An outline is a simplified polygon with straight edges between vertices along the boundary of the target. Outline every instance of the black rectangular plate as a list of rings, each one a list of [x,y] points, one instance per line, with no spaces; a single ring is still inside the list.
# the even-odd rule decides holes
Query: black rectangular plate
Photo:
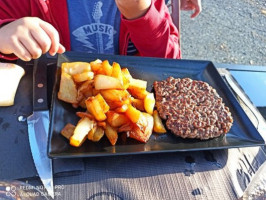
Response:
[[[208,61],[184,60],[124,56],[80,53],[72,52],[67,52],[58,56],[58,68],[54,87],[51,110],[51,121],[49,135],[48,155],[52,158],[89,157],[117,155],[165,152],[191,151],[217,149],[223,149],[240,147],[257,146],[263,145],[266,143],[262,138],[245,113],[232,93],[228,88],[222,79],[212,62]],[[77,109],[72,108],[72,105],[59,100],[57,94],[59,89],[60,77],[61,72],[60,67],[62,62],[85,61],[89,62],[96,59],[107,60],[111,63],[115,61],[119,63],[122,67],[127,67],[134,78],[142,79],[148,81],[148,90],[152,92],[152,85],[155,80],[163,80],[170,76],[177,78],[181,78],[188,77],[197,80],[201,80],[206,82],[216,89],[218,93],[223,99],[226,105],[230,108],[234,121],[232,128],[225,136],[203,141],[195,139],[183,139],[175,136],[169,132],[162,135],[152,134],[148,142],[144,144],[132,139],[128,138],[123,134],[119,135],[118,143],[113,147],[109,142],[106,137],[102,138],[100,142],[95,143],[88,140],[79,148],[73,147],[69,145],[69,141],[59,134],[62,128],[68,123],[76,124],[79,118],[76,115]]]

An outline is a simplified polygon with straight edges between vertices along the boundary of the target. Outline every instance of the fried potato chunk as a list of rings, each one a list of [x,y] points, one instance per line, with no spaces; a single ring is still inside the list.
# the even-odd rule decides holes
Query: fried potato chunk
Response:
[[[85,140],[88,137],[86,137],[91,130],[95,125],[95,121],[90,119],[86,117],[85,117],[80,120],[79,121],[77,125],[74,130],[74,134],[70,137],[70,145],[77,147],[81,146],[81,145]]]
[[[126,112],[125,113],[128,118],[134,123],[137,123],[139,120],[141,116],[141,112],[135,108],[131,105],[130,104]]]
[[[62,71],[72,76],[72,75],[79,74],[84,73],[82,72],[87,72],[91,71],[90,63],[84,62],[65,62],[67,63],[62,63],[61,67]]]
[[[95,130],[94,134],[92,141],[94,142],[96,142],[100,141],[100,140],[104,135],[104,129],[102,127],[98,126],[96,129],[96,132]]]
[[[112,145],[115,145],[117,141],[118,137],[118,135],[117,130],[113,127],[111,126],[107,123],[105,131],[105,134]]]
[[[140,117],[137,123],[133,125],[133,130],[132,128],[129,132],[129,137],[133,138],[141,142],[142,142],[146,143],[150,137],[152,133],[153,129],[153,118],[150,114],[146,113],[141,113]]]
[[[154,108],[155,104],[155,98],[153,93],[148,93],[144,99],[144,107],[146,112],[152,115],[153,113]]]
[[[109,89],[123,89],[123,82],[120,80],[116,78],[110,76],[104,75],[98,74],[100,75],[96,75],[94,79],[94,83],[95,87],[96,90]]]
[[[128,117],[123,114],[112,111],[108,111],[107,114],[107,122],[113,127],[119,127],[129,122],[129,121]]]
[[[76,126],[70,123],[66,124],[65,126],[61,131],[61,136],[62,134],[65,138],[70,139],[70,138],[74,133],[75,127]]]
[[[164,126],[157,110],[154,110],[153,113],[154,122],[153,131],[157,133],[165,133],[167,132]]]
[[[109,109],[109,107],[107,103],[105,101],[100,94],[95,95],[97,96],[91,97],[90,97],[85,101],[87,109],[95,118],[95,119],[99,121],[103,121],[107,118],[105,114]]]
[[[73,77],[74,81],[80,83],[78,82],[83,82],[88,80],[92,80],[94,77],[94,73],[92,72],[85,72],[78,74],[74,74]]]
[[[77,98],[78,93],[75,82],[73,81],[72,76],[64,72],[62,72],[61,75],[60,86],[58,94],[58,98],[63,101],[70,103],[78,103]]]

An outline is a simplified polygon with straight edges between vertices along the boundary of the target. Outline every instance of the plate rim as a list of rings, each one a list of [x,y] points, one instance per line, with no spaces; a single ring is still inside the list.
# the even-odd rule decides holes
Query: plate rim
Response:
[[[224,146],[199,148],[199,147],[194,148],[190,149],[182,149],[160,150],[144,151],[117,153],[109,153],[111,152],[96,154],[87,154],[85,153],[69,155],[69,153],[64,154],[60,153],[53,152],[51,148],[52,132],[51,130],[53,126],[50,122],[49,132],[49,136],[47,153],[50,158],[72,158],[95,157],[114,156],[125,155],[146,154],[156,153],[179,152],[190,151],[207,150],[224,149],[244,147],[260,146],[264,146],[265,142],[251,121],[247,116],[244,117],[248,119],[257,133],[261,139],[257,141],[250,144],[245,144],[240,146],[238,145],[232,145]],[[212,61],[200,60],[187,60],[181,59],[183,60],[169,59],[160,58],[142,57],[138,57],[130,56],[131,58],[127,58],[127,56],[113,55],[100,54],[96,54],[80,53],[79,51],[78,56],[79,58],[83,56],[88,59],[88,55],[95,57],[102,58],[111,57],[115,60],[121,58],[133,59],[132,58],[137,59],[150,61],[150,59],[154,60],[163,60],[169,62],[176,62],[178,61],[190,63],[199,63],[208,65],[210,64],[214,66],[212,69],[217,74],[219,78],[223,83],[223,87],[228,87],[220,75]],[[67,52],[58,56],[57,67],[57,71],[60,66],[59,66],[62,59],[68,62],[66,59],[74,57],[78,57],[76,52]],[[50,117],[52,123],[53,117],[54,102],[57,97],[54,91],[56,87],[58,77],[56,77],[55,82],[53,88],[52,100],[50,112],[51,116]],[[231,91],[227,88],[230,93],[231,97],[229,98],[235,98],[235,100],[239,105],[240,109],[246,114]],[[58,71],[55,75],[57,76]],[[70,60],[73,61],[75,60]],[[81,61],[83,60],[78,60]]]

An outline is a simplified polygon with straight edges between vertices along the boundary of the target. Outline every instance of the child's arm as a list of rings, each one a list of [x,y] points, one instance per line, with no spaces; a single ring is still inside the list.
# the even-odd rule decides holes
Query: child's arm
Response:
[[[142,16],[146,13],[149,8],[151,4],[151,0],[115,0],[116,3],[122,15],[127,19],[134,19],[138,18]]]
[[[135,46],[138,51],[137,55],[149,57],[177,58],[181,58],[181,53],[179,43],[179,34],[177,29],[174,25],[171,16],[167,7],[165,4],[165,0],[151,0],[151,4],[147,10],[146,8],[146,13],[144,13],[139,17],[135,19],[128,19],[123,15],[121,19],[120,31],[120,35],[130,38],[130,39]],[[126,43],[120,43],[120,53],[125,54],[127,47]],[[131,2],[136,0],[130,0]],[[139,0],[142,2],[145,0]]]
[[[58,33],[54,27],[48,23],[41,20],[41,19],[34,17],[24,17],[9,23],[5,25],[0,28],[0,52],[4,54],[15,54],[19,58],[25,61],[29,61],[29,60],[38,58],[44,53],[48,52],[52,55],[59,53],[63,53],[66,49],[59,43],[59,37]]]

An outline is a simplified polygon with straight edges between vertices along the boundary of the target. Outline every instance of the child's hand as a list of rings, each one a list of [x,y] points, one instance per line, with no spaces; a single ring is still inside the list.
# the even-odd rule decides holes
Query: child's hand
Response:
[[[118,8],[124,17],[128,19],[135,19],[140,17],[144,15],[148,10],[151,4],[151,0],[115,0],[116,3]]]
[[[62,53],[66,50],[59,42],[59,34],[53,26],[46,22],[38,18],[34,17],[25,17],[5,25],[0,28],[0,52],[4,54],[15,54],[19,58],[25,61],[29,61],[32,59],[37,59],[43,54],[49,51],[50,55],[54,55],[57,53]]]
[[[201,4],[201,0],[181,0],[181,10],[184,10],[188,11],[193,10],[194,12],[191,16],[191,18],[196,18],[194,17],[198,16],[202,9]]]

